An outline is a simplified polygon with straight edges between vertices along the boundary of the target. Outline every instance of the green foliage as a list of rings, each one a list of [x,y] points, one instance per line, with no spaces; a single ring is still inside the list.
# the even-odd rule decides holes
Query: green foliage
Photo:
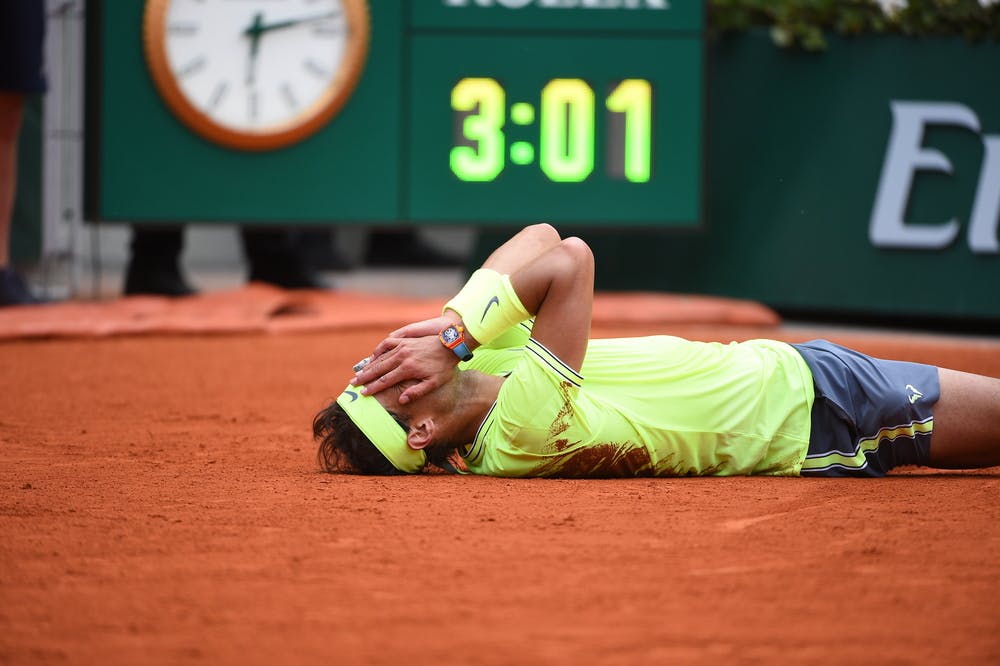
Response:
[[[885,11],[876,0],[709,0],[709,23],[714,31],[724,34],[743,31],[753,27],[769,27],[774,42],[781,47],[799,47],[809,50],[823,50],[827,44],[825,35],[830,31],[845,35],[889,33],[917,36],[943,35],[962,36],[970,40],[987,39],[1000,39],[1000,2],[973,0],[913,0],[882,3],[896,8]]]

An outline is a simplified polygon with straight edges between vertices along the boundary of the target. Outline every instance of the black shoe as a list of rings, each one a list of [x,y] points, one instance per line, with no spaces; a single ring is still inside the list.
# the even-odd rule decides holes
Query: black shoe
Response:
[[[176,266],[152,265],[146,264],[140,266],[138,262],[131,261],[126,274],[124,289],[124,295],[160,295],[172,297],[178,297],[189,296],[197,293],[185,280]]]
[[[355,265],[340,248],[337,243],[333,231],[329,229],[320,229],[299,232],[295,244],[300,254],[309,265],[317,270],[330,271],[347,271],[355,269]]]
[[[19,274],[10,267],[2,267],[0,270],[0,307],[6,306],[23,305],[36,305],[43,302],[32,295],[27,286]]]
[[[365,262],[367,266],[383,267],[392,266],[400,266],[420,268],[462,267],[465,262],[461,257],[440,250],[426,242],[416,233],[410,230],[402,232],[375,232],[371,236]]]
[[[286,289],[326,289],[331,288],[318,274],[305,247],[308,243],[302,240],[302,233],[291,229],[261,229],[244,227],[241,232],[244,249],[249,267],[248,280],[262,282]]]

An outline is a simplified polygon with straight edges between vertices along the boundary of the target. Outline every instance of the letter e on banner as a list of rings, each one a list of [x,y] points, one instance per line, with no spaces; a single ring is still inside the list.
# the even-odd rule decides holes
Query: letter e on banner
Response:
[[[948,102],[914,102],[894,101],[890,103],[893,119],[892,128],[869,225],[869,240],[877,247],[935,250],[947,247],[959,236],[960,222],[955,218],[936,224],[908,225],[904,219],[916,172],[922,170],[953,174],[951,160],[938,150],[921,146],[925,129],[928,125],[945,125],[961,127],[980,134],[980,123],[976,114],[964,105]],[[969,247],[974,253],[1000,254],[1000,242],[997,237],[1000,220],[1000,136],[982,136],[984,155],[972,210],[967,237]]]
[[[925,125],[937,124],[962,126],[979,133],[980,124],[974,112],[961,104],[892,101],[891,105],[893,125],[870,223],[869,238],[874,245],[882,247],[933,249],[944,248],[954,241],[959,231],[959,221],[954,218],[938,225],[907,226],[904,217],[915,174],[918,170],[940,171],[949,174],[953,172],[952,164],[946,156],[936,149],[921,146]]]

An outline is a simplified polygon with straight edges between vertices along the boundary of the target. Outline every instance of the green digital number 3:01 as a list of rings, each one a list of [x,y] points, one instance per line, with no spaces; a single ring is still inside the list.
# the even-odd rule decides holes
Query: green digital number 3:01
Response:
[[[546,83],[541,94],[538,159],[542,171],[552,182],[582,182],[594,171],[595,139],[595,94],[590,85],[582,79],[552,79]],[[505,167],[508,152],[505,128],[508,118],[505,89],[493,78],[462,78],[451,91],[451,106],[461,119],[460,141],[465,145],[454,145],[450,152],[450,166],[453,173],[463,181],[486,182],[496,179]],[[646,79],[624,79],[615,86],[605,100],[605,106],[611,114],[620,114],[624,120],[624,131],[612,134],[612,138],[622,143],[618,150],[609,151],[608,174],[637,183],[649,182],[651,172],[651,147],[652,87]],[[509,147],[510,161],[518,165],[531,164],[535,157],[535,147],[528,141],[515,141]],[[510,120],[516,125],[529,125],[535,122],[534,106],[523,101],[511,105]]]

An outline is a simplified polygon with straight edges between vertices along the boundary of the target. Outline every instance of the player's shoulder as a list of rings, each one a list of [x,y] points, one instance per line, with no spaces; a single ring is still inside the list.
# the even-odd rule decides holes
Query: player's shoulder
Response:
[[[505,378],[498,394],[491,416],[509,425],[530,426],[533,417],[541,411],[551,410],[552,405],[563,405],[578,393],[583,382],[583,376],[565,363],[541,342],[533,338],[527,341],[517,364]]]
[[[535,374],[527,371],[526,375],[537,374],[541,376],[566,382],[575,387],[580,387],[584,379],[582,375],[564,362],[540,341],[530,337],[525,346],[525,354],[522,363],[536,370]]]

